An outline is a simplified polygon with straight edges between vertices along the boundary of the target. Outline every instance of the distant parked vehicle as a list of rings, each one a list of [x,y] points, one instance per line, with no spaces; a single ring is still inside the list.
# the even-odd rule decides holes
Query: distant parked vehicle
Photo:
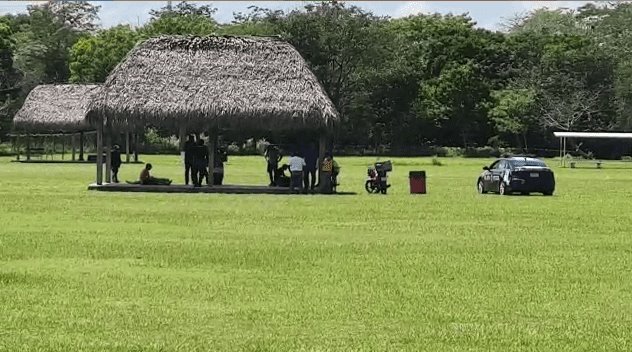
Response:
[[[540,159],[528,157],[510,157],[497,160],[489,166],[482,167],[484,171],[479,177],[477,181],[477,189],[478,193],[482,194],[490,192],[497,193],[501,195],[508,195],[514,193],[519,193],[527,195],[531,193],[541,193],[547,196],[553,195],[555,188],[555,183],[554,172]]]

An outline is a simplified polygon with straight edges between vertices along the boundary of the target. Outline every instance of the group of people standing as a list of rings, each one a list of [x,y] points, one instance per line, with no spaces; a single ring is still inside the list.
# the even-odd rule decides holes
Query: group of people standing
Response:
[[[323,159],[323,165],[318,165],[318,152],[314,143],[310,143],[307,147],[300,151],[293,150],[287,163],[279,166],[282,156],[280,149],[276,146],[271,144],[267,146],[264,155],[267,162],[267,170],[270,180],[270,186],[289,187],[291,192],[297,191],[299,192],[313,190],[320,185],[327,190],[331,190],[335,188],[337,182],[335,178],[339,171],[339,166],[333,159],[330,153]],[[320,168],[329,179],[325,180],[318,180],[319,185],[317,185],[316,173]],[[289,178],[283,173],[287,170],[291,171]]]
[[[201,187],[203,180],[208,185],[210,184],[208,167],[209,161],[209,153],[208,148],[203,139],[198,137],[196,142],[194,135],[189,135],[187,140],[184,145],[185,182],[186,186],[191,183],[196,187]],[[224,163],[226,160],[226,155],[217,149],[215,153],[212,177],[212,185],[222,185],[224,174]]]

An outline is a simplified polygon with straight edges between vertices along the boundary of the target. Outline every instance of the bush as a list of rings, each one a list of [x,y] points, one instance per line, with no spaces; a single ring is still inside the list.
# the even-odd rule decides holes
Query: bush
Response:
[[[270,144],[265,138],[261,138],[263,139],[259,139],[256,143],[256,152],[261,155],[263,155],[264,154],[266,149]]]
[[[226,149],[228,154],[231,155],[239,155],[241,151],[241,150],[238,145],[234,142],[229,145],[228,145]]]
[[[443,164],[436,156],[432,158],[432,165],[435,166],[443,166]]]
[[[173,136],[169,137],[162,137],[159,135],[157,130],[153,128],[148,128],[145,133],[144,138],[141,149],[143,154],[179,154],[179,142],[177,138]]]
[[[0,144],[0,156],[12,156],[16,154],[12,148],[12,145],[9,143],[4,143]]]

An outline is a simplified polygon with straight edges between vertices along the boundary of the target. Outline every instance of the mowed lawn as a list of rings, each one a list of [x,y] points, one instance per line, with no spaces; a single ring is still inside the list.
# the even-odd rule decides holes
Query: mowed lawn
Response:
[[[366,167],[376,158],[339,158],[342,170],[340,190],[358,192],[353,196],[305,196],[113,193],[90,192],[85,189],[94,179],[94,165],[31,165],[11,163],[4,157],[0,162],[0,351],[632,351],[632,169],[571,169],[556,169],[558,187],[554,197],[476,195],[475,179],[489,159],[442,159],[444,166],[432,166],[430,158],[395,158],[389,195],[368,195],[363,189]],[[266,184],[265,166],[262,157],[231,157],[226,167],[226,183]],[[182,181],[180,161],[177,156],[141,156],[155,165],[154,174]],[[429,194],[420,196],[408,194],[408,170],[427,170]],[[142,165],[123,165],[121,179],[136,179]]]

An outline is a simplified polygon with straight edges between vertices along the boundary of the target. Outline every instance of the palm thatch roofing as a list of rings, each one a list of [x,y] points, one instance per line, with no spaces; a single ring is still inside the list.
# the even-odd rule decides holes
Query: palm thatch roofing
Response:
[[[137,45],[106,79],[101,96],[91,104],[88,119],[95,125],[102,117],[115,128],[138,127],[149,125],[172,128],[184,125],[192,128],[273,129],[325,128],[331,126],[338,118],[338,113],[321,85],[297,50],[286,42],[274,37],[245,37],[223,36],[197,37],[165,36],[150,39]]]
[[[13,121],[15,129],[19,131],[49,133],[68,132],[66,133],[78,132],[92,129],[86,120],[89,104],[99,92],[100,85],[89,85],[68,84],[64,85],[39,85],[30,92],[21,108],[16,114]]]

